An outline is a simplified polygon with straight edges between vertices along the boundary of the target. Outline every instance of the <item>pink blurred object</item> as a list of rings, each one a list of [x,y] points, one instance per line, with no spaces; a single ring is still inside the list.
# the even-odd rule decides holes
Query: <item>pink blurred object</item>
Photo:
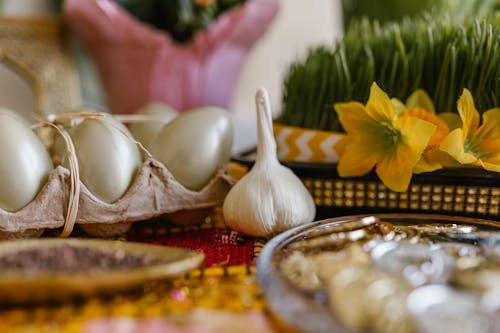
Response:
[[[236,7],[221,15],[207,31],[199,31],[189,43],[181,45],[172,40],[168,34],[136,20],[111,0],[66,0],[64,8],[65,18],[73,32],[81,39],[96,63],[106,95],[108,106],[112,113],[133,113],[140,107],[152,101],[164,102],[181,112],[195,107],[209,105],[227,108],[230,102],[246,57],[250,49],[265,31],[278,11],[278,0],[249,0],[242,6]]]
[[[145,318],[117,317],[105,319],[97,319],[88,321],[85,325],[83,332],[86,333],[189,333],[232,333],[236,332],[241,333],[270,333],[274,332],[272,325],[267,318],[262,312],[252,311],[240,313],[221,310],[195,309],[185,314],[173,315],[169,315],[159,318]]]

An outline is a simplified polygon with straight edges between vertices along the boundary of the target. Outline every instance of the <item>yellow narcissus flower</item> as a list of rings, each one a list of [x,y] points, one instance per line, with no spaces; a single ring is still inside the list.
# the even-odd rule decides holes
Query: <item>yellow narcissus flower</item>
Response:
[[[425,91],[418,89],[408,99],[405,104],[393,99],[393,103],[399,110],[400,117],[410,116],[424,120],[436,125],[436,129],[430,139],[427,146],[424,151],[421,158],[414,168],[413,173],[419,173],[433,171],[441,168],[445,165],[453,164],[453,160],[446,153],[439,151],[439,146],[450,131],[447,123],[436,114],[432,101]]]
[[[484,112],[482,117],[484,122],[480,125],[481,117],[474,104],[473,98],[469,90],[464,89],[463,94],[458,101],[457,105],[460,117],[462,121],[462,128],[453,129],[440,145],[441,150],[447,153],[462,164],[482,166],[485,170],[500,172],[500,108],[494,108]]]
[[[366,105],[356,102],[341,103],[334,105],[346,135],[338,144],[342,149],[338,165],[338,172],[341,177],[349,177],[362,176],[374,168],[381,181],[390,189],[394,191],[406,191],[409,185],[414,167],[420,159],[422,154],[435,130],[436,126],[430,122],[410,116],[397,117],[396,109],[387,95],[373,82],[370,92],[369,100]]]

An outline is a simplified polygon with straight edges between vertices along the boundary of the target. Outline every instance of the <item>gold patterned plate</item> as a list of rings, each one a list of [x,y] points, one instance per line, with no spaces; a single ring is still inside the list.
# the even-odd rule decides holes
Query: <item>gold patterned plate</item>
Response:
[[[25,303],[66,299],[76,297],[84,297],[97,294],[106,294],[139,286],[147,282],[175,277],[198,267],[204,261],[204,255],[194,251],[170,247],[119,241],[79,239],[36,239],[34,240],[25,240],[5,241],[0,244],[0,303]]]

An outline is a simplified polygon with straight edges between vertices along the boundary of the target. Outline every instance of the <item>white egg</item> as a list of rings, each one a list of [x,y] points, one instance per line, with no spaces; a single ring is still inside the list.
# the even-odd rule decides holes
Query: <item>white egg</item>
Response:
[[[168,123],[178,115],[177,111],[162,103],[154,102],[141,107],[137,112],[137,114],[155,117],[153,121],[133,123],[130,127],[130,131],[134,138],[141,143],[144,147],[148,148],[151,143],[162,127]]]
[[[0,113],[4,113],[8,114],[12,117],[13,117],[26,126],[29,127],[33,124],[33,121],[30,120],[25,117],[21,114],[17,112],[11,110],[4,107],[0,107]]]
[[[103,201],[109,203],[115,202],[125,194],[132,182],[138,170],[141,166],[141,155],[136,144],[132,140],[127,128],[108,115],[102,119],[86,119],[71,131],[71,135],[77,156],[81,180],[94,195]]]
[[[151,155],[164,164],[178,181],[187,188],[196,191],[202,189],[210,180],[220,166],[229,160],[231,152],[233,137],[233,124],[229,113],[222,109],[214,107],[204,107],[183,113],[162,128],[150,146]]]
[[[45,183],[49,174],[53,168],[53,164],[45,147],[33,131],[27,126],[27,122],[18,115],[8,110],[2,109],[0,114],[0,207],[5,210],[14,212],[19,210],[28,204],[33,200]]]

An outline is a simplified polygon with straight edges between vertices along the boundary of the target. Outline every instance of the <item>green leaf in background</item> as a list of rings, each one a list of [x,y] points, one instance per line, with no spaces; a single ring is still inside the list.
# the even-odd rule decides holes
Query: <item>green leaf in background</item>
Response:
[[[131,14],[141,21],[152,25],[158,29],[168,32],[176,41],[181,43],[188,42],[198,30],[206,30],[215,19],[224,12],[232,8],[245,2],[245,0],[217,0],[207,1],[183,0],[113,0],[116,2]],[[60,11],[64,0],[52,0],[55,8]]]

